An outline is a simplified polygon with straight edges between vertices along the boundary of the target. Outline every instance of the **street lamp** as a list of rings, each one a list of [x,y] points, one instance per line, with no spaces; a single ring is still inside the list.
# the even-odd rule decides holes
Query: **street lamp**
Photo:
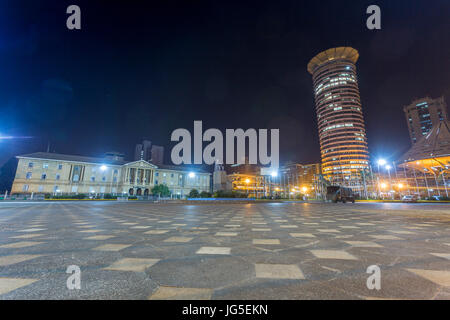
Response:
[[[100,168],[101,171],[106,171],[108,167],[105,165],[101,165]]]
[[[191,172],[188,174],[189,178],[194,178],[195,177],[195,173],[193,172]]]

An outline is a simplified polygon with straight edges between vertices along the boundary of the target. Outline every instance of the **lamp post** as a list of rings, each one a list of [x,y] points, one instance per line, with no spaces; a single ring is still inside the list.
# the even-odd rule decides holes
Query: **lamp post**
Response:
[[[379,159],[377,162],[377,167],[378,175],[377,180],[379,196],[381,199],[381,193],[380,182],[379,177],[380,179],[380,166],[382,166],[386,165],[386,160],[382,159]]]

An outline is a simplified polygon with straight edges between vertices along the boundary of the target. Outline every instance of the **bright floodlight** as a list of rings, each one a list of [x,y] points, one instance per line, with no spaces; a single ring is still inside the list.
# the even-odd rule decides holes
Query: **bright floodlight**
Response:
[[[381,183],[381,188],[385,189],[387,186],[387,184],[385,183]]]
[[[190,172],[189,175],[190,179],[191,178],[195,177],[195,173],[194,172]]]
[[[302,187],[302,191],[305,192],[308,190],[307,187]]]
[[[272,171],[271,176],[273,177],[277,177],[278,173],[277,171]]]
[[[378,165],[382,166],[386,164],[386,160],[384,159],[379,159],[378,161]]]
[[[101,171],[103,171],[107,170],[107,166],[106,165],[102,165],[100,168]]]
[[[392,168],[390,165],[386,165],[385,167],[388,171],[389,170]]]
[[[247,184],[250,183],[250,179],[246,179],[245,181]]]

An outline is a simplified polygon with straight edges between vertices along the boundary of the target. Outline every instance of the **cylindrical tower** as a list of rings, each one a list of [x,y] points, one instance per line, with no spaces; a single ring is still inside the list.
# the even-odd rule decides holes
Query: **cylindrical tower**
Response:
[[[358,51],[350,47],[338,47],[321,52],[310,61],[307,68],[312,75],[313,81],[321,151],[322,165],[322,171],[325,177],[333,184],[344,185],[362,189],[363,183],[362,172],[369,169],[369,158],[366,134],[357,80],[355,64],[359,56]]]

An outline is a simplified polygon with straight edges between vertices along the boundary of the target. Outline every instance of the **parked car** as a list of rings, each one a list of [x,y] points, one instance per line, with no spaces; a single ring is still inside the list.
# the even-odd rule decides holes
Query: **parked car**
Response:
[[[418,198],[416,195],[405,195],[404,197],[403,195],[402,201],[405,202],[417,202]]]
[[[345,203],[348,201],[354,203],[355,201],[355,196],[352,189],[350,188],[338,186],[328,186],[327,188],[327,192],[326,199],[331,201],[334,203],[341,201]]]

